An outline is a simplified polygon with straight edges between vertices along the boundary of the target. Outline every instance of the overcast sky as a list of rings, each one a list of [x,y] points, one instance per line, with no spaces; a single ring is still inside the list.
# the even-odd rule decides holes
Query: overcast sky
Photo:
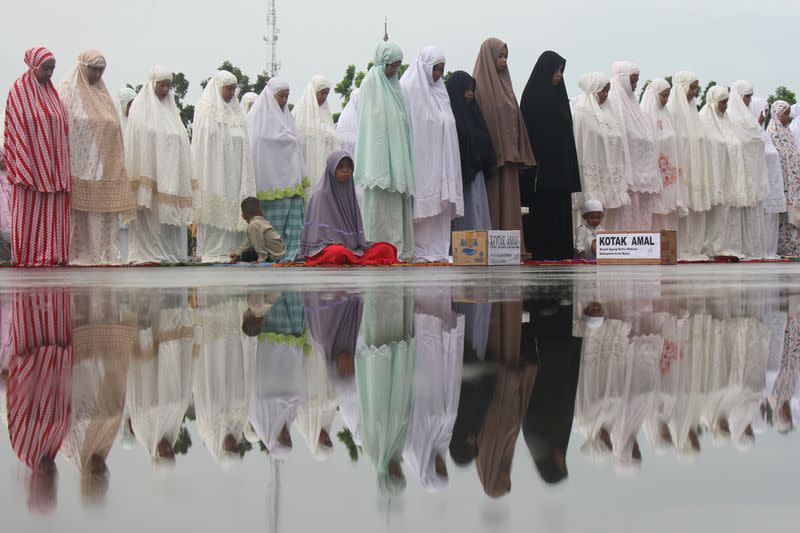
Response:
[[[640,64],[643,80],[685,69],[696,71],[704,83],[711,79],[727,84],[741,77],[754,83],[757,94],[766,96],[781,84],[800,91],[796,33],[800,3],[783,0],[731,0],[721,3],[681,0],[665,2],[605,0],[475,2],[448,0],[348,0],[278,0],[280,75],[292,84],[291,102],[297,101],[311,76],[320,72],[337,83],[350,62],[364,69],[382,36],[384,15],[389,18],[390,37],[404,49],[406,62],[412,60],[423,46],[434,44],[444,49],[448,58],[447,70],[472,70],[481,41],[495,35],[510,44],[510,67],[518,97],[540,52],[553,48],[567,59],[566,78],[570,94],[576,94],[578,76],[590,71],[610,71],[611,62],[624,59]],[[0,89],[5,95],[11,83],[24,71],[23,50],[36,45],[48,46],[57,56],[56,84],[65,76],[79,53],[86,48],[100,48],[109,62],[105,80],[112,94],[125,83],[141,84],[150,66],[157,63],[185,73],[192,83],[189,104],[200,95],[199,81],[210,76],[222,61],[228,59],[252,75],[266,67],[266,48],[262,38],[265,28],[266,0],[141,0],[133,3],[104,0],[37,0],[13,3],[3,9],[3,29],[0,33]],[[340,109],[336,97],[331,108]]]

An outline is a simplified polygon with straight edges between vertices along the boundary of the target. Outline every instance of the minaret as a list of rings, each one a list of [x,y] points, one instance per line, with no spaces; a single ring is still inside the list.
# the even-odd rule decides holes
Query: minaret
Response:
[[[388,31],[388,18],[385,18],[384,25],[385,33],[383,39],[384,42],[387,42],[389,40]]]

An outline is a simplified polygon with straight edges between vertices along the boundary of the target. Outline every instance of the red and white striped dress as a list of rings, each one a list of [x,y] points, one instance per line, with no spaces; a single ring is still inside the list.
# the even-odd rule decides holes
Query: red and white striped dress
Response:
[[[12,263],[19,266],[39,266],[66,265],[69,258],[71,174],[70,167],[67,113],[52,83],[40,84],[37,78],[37,69],[54,55],[45,48],[33,48],[26,51],[24,60],[30,69],[14,82],[9,92],[6,108],[4,139],[9,182],[12,186],[10,203],[12,224]]]
[[[45,456],[54,459],[69,428],[71,412],[71,380],[72,354],[70,320],[71,314],[70,294],[65,290],[49,290],[13,295],[13,352],[8,378],[8,390],[9,434],[13,450],[26,465],[35,470]]]

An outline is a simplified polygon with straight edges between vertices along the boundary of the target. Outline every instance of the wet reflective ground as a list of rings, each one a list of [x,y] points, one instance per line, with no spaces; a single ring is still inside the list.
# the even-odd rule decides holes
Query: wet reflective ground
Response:
[[[237,529],[264,531],[665,531],[794,531],[797,526],[797,481],[800,477],[800,443],[794,430],[800,422],[800,271],[793,265],[704,265],[667,268],[485,269],[432,268],[323,270],[226,268],[0,271],[0,416],[0,522],[6,531],[215,531]]]

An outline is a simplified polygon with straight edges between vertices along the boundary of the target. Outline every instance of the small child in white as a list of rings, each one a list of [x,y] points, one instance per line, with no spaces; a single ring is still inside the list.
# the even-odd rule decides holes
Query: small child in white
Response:
[[[596,259],[596,235],[598,231],[603,231],[604,229],[601,225],[604,215],[603,206],[601,202],[597,200],[587,200],[584,204],[582,210],[583,224],[579,225],[576,232],[574,245],[576,258],[583,259]]]

